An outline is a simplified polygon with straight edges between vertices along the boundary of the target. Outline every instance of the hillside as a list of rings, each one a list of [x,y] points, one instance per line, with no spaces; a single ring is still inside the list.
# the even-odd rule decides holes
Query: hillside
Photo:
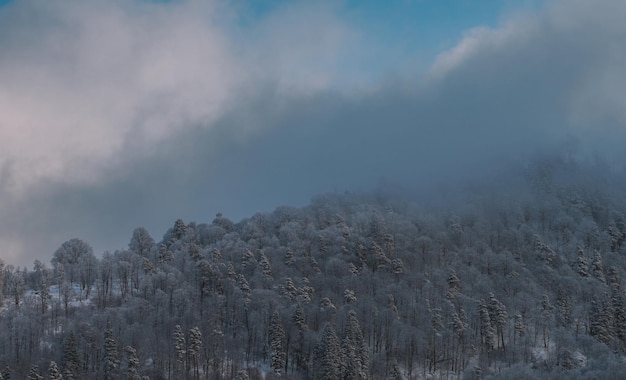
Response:
[[[96,255],[87,242],[71,238],[54,252],[50,266],[37,261],[32,270],[3,265],[0,276],[3,303],[0,317],[0,371],[2,379],[51,378],[55,367],[64,378],[139,379],[242,379],[279,378],[292,379],[555,378],[626,378],[626,299],[623,280],[626,263],[626,206],[620,174],[600,164],[575,163],[561,158],[534,162],[490,183],[473,184],[435,198],[377,194],[329,194],[316,197],[304,208],[281,207],[234,223],[219,213],[209,224],[177,220],[158,243],[143,227],[133,230],[128,249]]]

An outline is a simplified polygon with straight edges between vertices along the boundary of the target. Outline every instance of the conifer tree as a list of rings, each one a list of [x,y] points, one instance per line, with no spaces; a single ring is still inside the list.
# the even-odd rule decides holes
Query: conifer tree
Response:
[[[606,280],[604,272],[602,257],[599,251],[595,250],[593,258],[591,265],[591,267],[592,275],[601,282],[605,284],[606,284]]]
[[[77,344],[75,336],[73,332],[71,332],[65,340],[63,350],[63,358],[64,378],[67,380],[71,380],[80,377],[80,368],[81,364],[78,352]]]
[[[285,265],[290,266],[291,266],[294,264],[295,260],[294,254],[292,249],[290,248],[289,247],[286,251],[284,258],[284,261]]]
[[[124,350],[127,355],[127,365],[126,376],[127,380],[141,380],[141,376],[139,375],[139,371],[140,363],[137,354],[136,350],[131,346],[126,346]]]
[[[577,272],[580,276],[585,277],[589,277],[589,265],[588,261],[585,256],[584,252],[580,246],[578,247],[577,268]]]
[[[492,326],[489,311],[485,302],[483,298],[479,302],[478,306],[480,318],[480,328],[481,340],[488,353],[495,347],[496,341],[496,333],[494,327]]]
[[[446,295],[446,297],[450,299],[454,298],[459,294],[461,290],[461,286],[460,281],[455,271],[451,269],[448,279],[448,283],[449,289]]]
[[[238,371],[235,377],[235,380],[249,380],[250,378],[248,374],[247,370],[243,369]]]
[[[272,268],[271,267],[270,262],[268,258],[265,254],[265,253],[261,252],[259,260],[259,263],[262,269],[263,276],[273,280]]]
[[[182,219],[177,219],[175,222],[172,232],[172,242],[175,241],[180,240],[185,236],[187,229],[187,227]]]
[[[590,334],[602,343],[608,344],[615,338],[614,319],[614,312],[611,301],[606,293],[602,298],[592,300],[590,314]]]
[[[51,361],[49,367],[48,372],[50,379],[51,380],[63,380],[63,377],[60,372],[56,362],[55,361]]]
[[[330,324],[326,324],[321,334],[321,338],[315,349],[313,367],[313,377],[317,380],[326,380],[339,379],[343,378],[344,370],[343,360],[344,360],[343,354],[339,340],[333,328]]]
[[[291,318],[291,320],[296,327],[298,331],[297,343],[294,349],[294,354],[297,367],[303,369],[307,367],[308,365],[304,350],[305,350],[305,331],[308,330],[308,327],[304,310],[300,304],[298,304]]]
[[[356,380],[367,379],[368,377],[369,356],[368,351],[359,322],[354,311],[349,311],[347,321],[345,335],[343,342],[343,350],[345,357],[345,380]]]
[[[284,347],[285,333],[278,312],[274,312],[271,319],[268,334],[269,345],[271,350],[271,361],[270,366],[275,374],[280,375],[282,372],[285,365],[285,354]]]
[[[110,327],[105,330],[104,349],[104,362],[103,367],[104,375],[104,379],[115,379],[118,373],[120,361],[119,361],[117,345],[113,335],[112,329]]]
[[[28,380],[43,380],[43,376],[41,376],[39,372],[39,368],[37,365],[32,365],[28,374]]]
[[[496,298],[494,294],[490,292],[489,297],[489,301],[488,310],[492,326],[495,327],[498,341],[496,343],[500,345],[503,349],[505,348],[504,341],[504,330],[506,326],[507,320],[507,316],[506,307],[498,300]]]
[[[400,370],[397,359],[394,358],[391,363],[389,368],[388,373],[387,379],[390,380],[404,380],[404,379]]]
[[[254,266],[257,262],[254,255],[247,247],[242,255],[242,267],[245,269],[249,267],[254,267]]]
[[[181,371],[181,373],[186,373],[186,365],[187,349],[185,335],[180,325],[176,325],[175,330],[173,335],[174,339],[177,366]]]
[[[194,373],[195,378],[199,378],[199,365],[202,346],[202,335],[199,327],[192,327],[189,332],[189,346],[188,350],[191,363],[193,367]]]
[[[570,325],[572,316],[572,308],[571,299],[570,295],[563,291],[559,290],[557,294],[556,307],[557,305],[557,320],[560,325],[566,327]]]

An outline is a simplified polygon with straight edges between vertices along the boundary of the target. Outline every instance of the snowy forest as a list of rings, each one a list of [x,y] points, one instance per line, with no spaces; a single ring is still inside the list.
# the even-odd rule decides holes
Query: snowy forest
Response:
[[[584,162],[559,156],[529,162],[483,180],[414,197],[407,191],[382,190],[371,193],[336,193],[317,196],[304,208],[283,206],[236,222],[219,213],[208,223],[177,221],[157,240],[141,227],[129,232],[129,246],[114,252],[95,253],[88,242],[73,237],[52,251],[49,264],[37,260],[32,268],[17,268],[0,261],[0,379],[355,379],[626,378],[626,297],[624,280],[626,264],[626,202],[623,173],[599,161]]]

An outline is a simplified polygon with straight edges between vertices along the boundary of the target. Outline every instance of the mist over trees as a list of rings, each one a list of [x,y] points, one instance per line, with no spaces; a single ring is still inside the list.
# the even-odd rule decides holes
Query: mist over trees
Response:
[[[467,184],[457,190],[418,199],[381,192],[373,194],[329,194],[317,196],[304,208],[282,207],[235,222],[218,213],[210,223],[175,221],[159,241],[141,227],[129,232],[129,248],[96,256],[88,242],[71,238],[54,251],[49,265],[36,260],[32,269],[0,264],[0,379],[142,379],[348,379],[613,378],[626,377],[626,316],[623,278],[626,265],[626,203],[623,196],[623,174],[598,161],[590,163],[563,157],[535,160],[497,176],[497,182]]]

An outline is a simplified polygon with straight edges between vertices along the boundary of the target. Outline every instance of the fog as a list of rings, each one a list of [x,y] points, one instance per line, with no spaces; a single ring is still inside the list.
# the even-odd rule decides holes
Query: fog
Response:
[[[467,31],[453,47],[440,53],[426,71],[386,66],[371,81],[353,73],[367,71],[351,55],[367,49],[366,32],[343,20],[337,8],[301,4],[277,9],[245,30],[228,17],[239,10],[191,1],[173,4],[98,2],[88,5],[69,0],[45,6],[29,0],[0,8],[0,47],[4,53],[0,57],[0,121],[2,189],[0,196],[2,257],[7,263],[30,266],[35,258],[45,260],[64,241],[76,236],[91,243],[97,252],[125,248],[134,227],[145,226],[157,240],[176,219],[210,221],[218,211],[235,220],[282,205],[301,206],[317,193],[403,189],[416,194],[471,181],[494,181],[510,167],[543,154],[569,154],[580,160],[604,160],[609,166],[620,167],[626,120],[626,47],[623,43],[626,28],[618,15],[626,14],[626,5],[619,1],[552,1],[535,13],[513,14],[494,28],[482,26]]]

